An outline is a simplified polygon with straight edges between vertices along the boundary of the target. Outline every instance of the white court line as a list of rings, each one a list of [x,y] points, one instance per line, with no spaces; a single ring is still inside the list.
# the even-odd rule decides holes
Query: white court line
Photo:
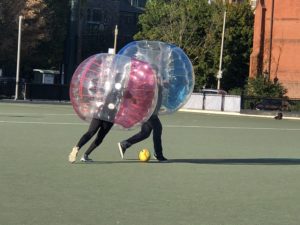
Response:
[[[33,103],[35,102],[29,103],[31,102],[25,103],[17,103],[11,102],[13,103],[8,103],[0,102],[1,104],[0,106],[10,106],[17,107],[22,108],[20,107],[31,108],[42,108],[46,109],[49,108],[53,108],[53,104],[49,103]],[[69,107],[73,105],[71,104],[66,104],[54,103],[54,105],[59,105],[61,107]]]
[[[263,127],[259,128],[255,127],[229,127],[209,126],[197,126],[193,125],[189,126],[183,125],[185,126],[179,125],[165,125],[162,127],[169,128],[191,128],[210,129],[228,129],[247,130],[266,130],[285,131],[300,131],[300,128],[273,128]],[[0,123],[4,123],[21,124],[27,124],[46,125],[87,125],[89,124],[84,122],[80,123],[76,123],[56,122],[36,122],[16,121],[8,121],[0,120]]]
[[[263,127],[259,128],[255,127],[227,127],[209,126],[196,126],[192,125],[190,126],[174,125],[167,125],[162,127],[177,128],[197,128],[214,129],[232,129],[249,130],[272,130],[289,131],[300,131],[300,128],[273,128]]]
[[[15,115],[28,116],[75,116],[77,115],[73,113],[65,114],[59,113],[55,114],[53,113],[46,114],[48,113],[13,113],[7,112],[9,113],[0,113],[0,117],[1,115],[4,116],[11,116]]]
[[[249,117],[266,118],[271,118],[273,119],[275,115],[275,113],[274,111],[274,115],[263,115],[249,114],[245,114],[237,112],[233,112],[217,111],[202,110],[192,109],[181,109],[178,111],[185,112],[199,113],[206,114],[210,114],[225,115],[238,116],[245,117]],[[283,117],[284,119],[295,120],[300,120],[300,117],[296,117],[286,116],[283,114],[284,115]]]
[[[87,125],[89,124],[82,122],[84,123],[70,123],[54,122],[34,122],[18,121],[0,121],[0,123],[5,123],[20,124],[30,124],[45,125]]]

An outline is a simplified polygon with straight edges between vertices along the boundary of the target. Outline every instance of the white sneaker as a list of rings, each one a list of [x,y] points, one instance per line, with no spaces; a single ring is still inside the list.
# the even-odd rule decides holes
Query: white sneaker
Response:
[[[85,155],[84,154],[80,160],[82,162],[93,162],[93,160],[87,156]]]
[[[122,159],[124,159],[124,154],[126,149],[122,147],[122,145],[120,141],[118,144],[119,151]]]
[[[69,155],[69,162],[73,163],[77,160],[76,159],[79,149],[79,147],[75,147],[77,146],[73,147],[73,148],[70,154]]]

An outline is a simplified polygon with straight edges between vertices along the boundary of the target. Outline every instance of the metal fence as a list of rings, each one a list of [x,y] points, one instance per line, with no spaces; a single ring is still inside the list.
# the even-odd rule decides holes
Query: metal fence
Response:
[[[300,112],[300,99],[277,98],[263,97],[242,96],[236,95],[231,95],[209,94],[193,93],[187,103],[182,107],[188,109],[211,110],[216,111],[235,112],[239,112],[242,110],[269,111],[273,111],[278,110],[276,111],[296,112]]]
[[[241,96],[235,95],[209,94],[197,93],[193,93],[190,98],[182,108],[191,109],[219,111],[236,112],[240,112],[241,106]]]
[[[261,110],[268,111],[275,110],[291,112],[294,111],[300,111],[300,99],[291,99],[284,97],[285,98],[280,98],[260,97],[246,96],[242,96],[241,99],[242,99],[241,104],[241,109],[248,110]]]
[[[69,85],[47,84],[20,83],[19,88],[19,94],[18,99],[25,99],[32,100],[36,99],[43,100],[53,100],[62,101],[69,100]],[[15,98],[15,82],[6,83],[0,82],[0,98],[5,99]]]
[[[223,95],[209,94],[193,93],[188,101],[183,107],[193,109],[222,111],[235,112],[239,112],[242,110],[269,111],[273,111],[300,112],[300,99],[278,98],[260,97],[232,95]],[[19,94],[18,99],[37,100],[69,101],[69,85],[49,84],[20,83],[19,88]],[[14,98],[15,92],[15,81],[8,82],[0,82],[0,99]]]
[[[53,100],[63,101],[61,100],[69,100],[69,85],[48,84],[32,84],[30,83],[25,85],[25,94],[24,98],[32,100],[33,99]]]

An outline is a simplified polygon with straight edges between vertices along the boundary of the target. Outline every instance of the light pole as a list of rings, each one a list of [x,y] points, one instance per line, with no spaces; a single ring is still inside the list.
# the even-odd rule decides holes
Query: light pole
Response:
[[[272,55],[272,49],[273,35],[273,31],[274,15],[274,0],[272,0],[272,7],[271,16],[270,27],[269,48],[269,60],[268,65],[269,79],[270,77],[271,71]]]
[[[226,10],[224,11],[223,26],[222,34],[221,49],[220,54],[219,65],[219,69],[217,75],[217,89],[220,89],[220,81],[222,77],[222,63],[223,53],[224,37],[225,32],[226,16]]]
[[[118,29],[118,25],[115,26],[114,37],[114,54],[116,54],[117,47],[117,43]]]
[[[16,78],[15,95],[15,100],[19,99],[18,98],[19,81],[20,62],[20,58],[21,42],[21,36],[22,22],[23,16],[19,16],[19,20],[18,35],[18,42],[17,57],[17,61],[16,74]]]
[[[69,83],[76,68],[77,60],[77,51],[78,35],[79,5],[79,0],[69,0],[70,8],[70,14],[68,32],[66,45],[65,52],[65,58],[64,62],[65,66],[64,68],[65,72],[64,73],[65,79],[65,83]]]

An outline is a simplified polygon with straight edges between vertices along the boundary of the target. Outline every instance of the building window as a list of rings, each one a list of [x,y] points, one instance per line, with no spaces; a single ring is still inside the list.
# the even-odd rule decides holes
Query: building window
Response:
[[[87,9],[87,23],[101,23],[102,21],[102,19],[103,15],[102,10],[98,9],[99,8],[96,8],[92,9]]]
[[[255,9],[257,4],[257,0],[251,0],[250,2],[252,10],[253,9]]]
[[[105,28],[103,24],[92,23],[88,23],[86,27],[86,33],[92,35],[97,34],[104,31]]]
[[[87,9],[87,21],[90,21],[91,19],[91,9]]]
[[[120,15],[120,19],[121,23],[128,25],[133,24],[135,24],[135,15],[133,14],[122,14],[124,15]]]
[[[146,4],[147,0],[130,0],[131,5],[137,7],[144,8]]]
[[[87,34],[92,34],[92,35],[103,32],[106,28],[107,30],[109,26],[109,24],[112,20],[112,18],[109,12],[105,10],[98,8],[88,8],[86,11],[86,22],[85,20],[86,25],[85,25],[84,29]]]
[[[101,13],[100,9],[93,9],[92,21],[93,20],[95,22],[101,22],[102,20],[102,11]]]

